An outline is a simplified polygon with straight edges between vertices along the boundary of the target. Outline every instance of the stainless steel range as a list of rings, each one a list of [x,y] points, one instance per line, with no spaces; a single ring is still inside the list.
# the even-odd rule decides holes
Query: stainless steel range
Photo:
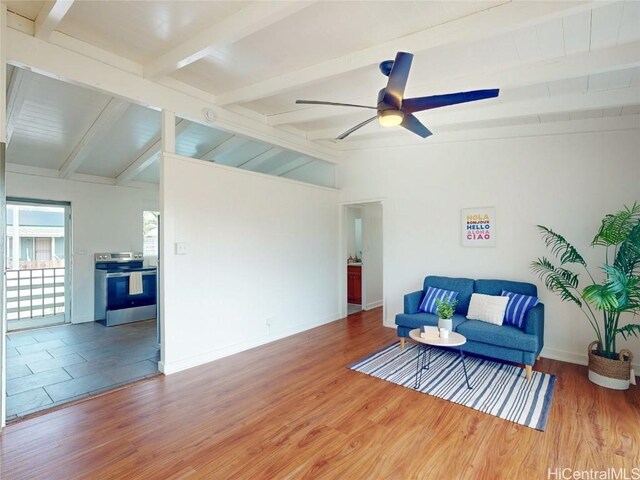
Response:
[[[139,252],[120,252],[116,253],[101,253],[95,254],[95,320],[108,326],[118,325],[138,321],[156,318],[157,286],[157,271],[155,267],[144,267],[143,253]]]

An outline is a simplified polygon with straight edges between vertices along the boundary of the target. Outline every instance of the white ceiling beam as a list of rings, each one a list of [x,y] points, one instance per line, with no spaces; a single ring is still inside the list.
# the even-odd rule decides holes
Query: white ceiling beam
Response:
[[[59,176],[62,178],[69,178],[80,166],[87,157],[90,150],[100,140],[113,128],[127,110],[130,104],[124,101],[112,97],[101,112],[76,145],[67,159],[59,170]]]
[[[175,112],[180,117],[203,123],[203,108],[211,108],[215,114],[215,119],[210,126],[234,133],[327,161],[331,163],[337,163],[342,155],[338,149],[310,142],[300,135],[266,125],[265,122],[246,117],[215,105],[213,96],[168,76],[155,82],[143,78],[128,69],[115,67],[115,55],[105,56],[101,51],[79,41],[72,42],[65,48],[50,42],[44,42],[24,33],[21,29],[7,28],[6,59],[16,66],[28,66],[34,71],[52,78],[63,78],[67,81],[117,97],[128,99],[135,103]],[[125,59],[120,58],[122,64],[126,64]]]
[[[276,176],[280,176],[294,169],[302,166],[309,163],[313,160],[305,156],[301,156],[293,159],[278,167],[266,173]]]
[[[56,169],[46,168],[20,164],[6,163],[6,171],[9,173],[54,178],[59,178],[59,171]],[[116,185],[116,178],[75,173],[66,180],[107,185]],[[149,188],[157,191],[157,184],[146,182],[130,182],[127,186],[138,188]]]
[[[462,124],[470,122],[484,121],[561,113],[567,113],[588,110],[597,110],[623,106],[640,104],[640,89],[636,87],[585,94],[575,94],[525,100],[503,103],[476,105],[471,108],[457,108],[448,112],[444,111],[429,111],[416,114],[429,128],[455,124]],[[335,128],[314,130],[307,133],[307,138],[312,140],[333,139],[348,127],[342,126],[336,126]],[[368,130],[364,129],[352,134],[356,136],[366,134]]]
[[[149,142],[143,153],[130,163],[116,178],[116,185],[127,185],[137,176],[156,161],[158,160],[161,150],[162,139],[160,134],[159,134]],[[184,120],[180,120],[175,127],[175,138],[179,137],[181,133],[185,131],[189,124],[190,123]]]
[[[559,121],[475,129],[437,133],[430,137],[424,139],[406,132],[372,138],[362,138],[340,143],[340,150],[347,151],[369,149],[394,148],[405,146],[427,146],[431,144],[464,142],[545,136],[565,135],[628,130],[637,130],[640,126],[640,114],[613,117],[597,118],[563,121]]]
[[[256,168],[268,160],[278,155],[284,151],[282,148],[277,147],[273,147],[268,150],[244,162],[237,166],[239,168],[243,168],[249,170],[255,169]]]
[[[498,87],[503,89],[544,83],[587,75],[603,73],[640,66],[640,41],[605,49],[589,52],[507,68],[496,69],[479,75],[477,71],[472,69],[462,74],[457,73],[456,78],[439,77],[436,81],[419,84],[412,89],[418,91],[441,93],[445,90],[451,92],[473,89],[494,88]],[[314,107],[268,116],[267,123],[273,126],[308,122],[336,116],[352,114],[360,110],[354,108],[330,106],[332,107]],[[354,99],[348,99],[349,102],[360,103],[369,101],[371,96]]]
[[[73,4],[73,0],[55,0],[46,2],[39,13],[35,21],[35,29],[34,34],[36,38],[47,41],[50,36],[60,23]]]
[[[250,4],[241,10],[224,19],[150,62],[144,66],[144,77],[149,78],[154,78],[165,75],[184,67],[206,56],[214,54],[218,51],[224,51],[227,47],[298,12],[312,4],[314,2],[295,1],[279,2],[258,2]]]
[[[24,104],[25,96],[32,78],[30,73],[20,68],[15,67],[8,86],[6,112],[7,117],[6,134],[6,145],[10,143],[13,134],[15,130],[16,123]]]
[[[326,78],[343,74],[378,63],[382,60],[393,57],[397,51],[407,50],[415,53],[453,43],[469,42],[511,31],[555,17],[574,13],[593,7],[598,2],[510,2],[415,33],[336,58],[259,82],[216,96],[216,104],[222,106],[237,103],[242,103],[271,96],[306,85],[319,82]]]
[[[214,162],[218,159],[230,153],[248,142],[248,139],[238,136],[231,136],[200,157],[201,160],[211,161]]]

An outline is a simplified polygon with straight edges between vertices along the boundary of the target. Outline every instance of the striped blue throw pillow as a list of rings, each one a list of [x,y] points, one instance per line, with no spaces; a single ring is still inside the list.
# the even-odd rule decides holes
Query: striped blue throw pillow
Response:
[[[458,292],[452,291],[431,287],[427,287],[425,294],[419,308],[419,311],[429,313],[436,314],[437,305],[436,300],[438,299],[443,300],[447,299],[451,301],[455,300],[458,295]]]
[[[505,313],[504,324],[507,324],[515,326],[521,329],[525,327],[525,318],[529,310],[536,306],[539,300],[537,297],[525,295],[503,290],[501,295],[504,296],[509,297],[509,299]]]

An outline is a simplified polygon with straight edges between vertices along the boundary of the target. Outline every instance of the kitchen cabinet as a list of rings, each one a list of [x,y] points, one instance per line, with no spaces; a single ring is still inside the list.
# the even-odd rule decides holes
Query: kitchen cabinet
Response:
[[[357,304],[361,304],[362,300],[362,283],[361,266],[357,265],[348,265],[347,272],[347,277],[348,303]]]

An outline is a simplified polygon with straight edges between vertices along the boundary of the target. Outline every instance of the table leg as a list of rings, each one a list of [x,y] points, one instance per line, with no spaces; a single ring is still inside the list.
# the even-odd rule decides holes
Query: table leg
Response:
[[[417,346],[420,349],[418,353],[416,369],[416,377],[415,382],[414,389],[419,389],[421,384],[422,375],[422,371],[424,367],[425,346],[421,344]]]
[[[424,357],[423,360],[423,369],[429,370],[431,357],[431,353],[433,349],[432,347],[428,347],[425,345],[424,349],[428,348],[429,352],[428,357],[428,361],[426,366],[425,368],[424,361]],[[426,353],[425,351],[425,355],[426,357]]]
[[[464,355],[461,347],[459,347],[459,351],[465,377],[466,383],[469,389],[473,389],[472,388],[470,385],[468,378],[466,367],[464,359]]]

